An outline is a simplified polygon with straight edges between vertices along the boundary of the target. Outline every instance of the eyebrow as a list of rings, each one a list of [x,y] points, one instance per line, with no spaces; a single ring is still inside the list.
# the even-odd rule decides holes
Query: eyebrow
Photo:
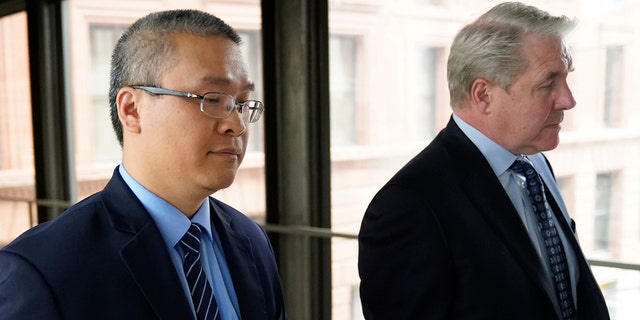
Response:
[[[574,70],[573,66],[571,65],[563,71],[549,71],[546,76],[545,75],[544,81],[547,81],[555,79],[561,76],[565,73],[568,73],[566,74],[573,72]]]
[[[554,79],[559,77],[561,73],[556,71],[551,71],[553,72],[549,72],[545,78],[545,81]]]
[[[231,80],[227,78],[222,77],[208,76],[204,76],[201,80],[202,82],[217,85],[229,85],[231,84]],[[244,89],[246,91],[255,91],[255,83],[251,81],[250,80]]]

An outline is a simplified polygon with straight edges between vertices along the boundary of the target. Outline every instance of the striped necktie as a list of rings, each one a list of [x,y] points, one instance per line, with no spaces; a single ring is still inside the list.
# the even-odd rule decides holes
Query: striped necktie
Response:
[[[552,279],[563,319],[568,320],[576,319],[569,274],[564,247],[560,238],[553,219],[553,213],[548,204],[544,192],[544,186],[539,175],[531,165],[525,160],[518,158],[510,168],[513,172],[525,176],[526,180],[527,193],[533,206],[533,211],[538,219],[538,230],[542,235],[551,268]]]
[[[213,294],[212,288],[207,279],[201,264],[200,246],[201,228],[198,224],[191,224],[190,228],[182,238],[179,243],[184,252],[183,263],[184,272],[189,286],[193,304],[196,314],[198,320],[216,320],[220,319],[218,307]]]

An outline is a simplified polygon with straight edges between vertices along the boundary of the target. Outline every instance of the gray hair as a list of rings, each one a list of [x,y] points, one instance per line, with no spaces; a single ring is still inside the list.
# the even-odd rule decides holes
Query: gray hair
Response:
[[[110,112],[112,125],[121,146],[123,141],[122,125],[119,120],[116,102],[116,97],[120,89],[127,86],[138,85],[158,86],[165,71],[172,66],[174,49],[172,38],[176,33],[185,33],[200,36],[222,36],[240,45],[242,39],[233,28],[217,17],[205,12],[194,10],[170,10],[168,11],[154,12],[134,22],[122,35],[116,45],[112,55],[109,96]]]
[[[575,26],[576,22],[565,16],[552,16],[548,12],[517,2],[505,2],[494,7],[470,24],[461,29],[453,40],[447,65],[447,76],[452,108],[456,108],[470,99],[469,93],[474,80],[480,77],[484,77],[492,81],[505,90],[528,68],[528,62],[521,48],[521,42],[524,35],[531,34],[554,37],[560,40]],[[565,53],[569,58],[568,48],[564,47]]]

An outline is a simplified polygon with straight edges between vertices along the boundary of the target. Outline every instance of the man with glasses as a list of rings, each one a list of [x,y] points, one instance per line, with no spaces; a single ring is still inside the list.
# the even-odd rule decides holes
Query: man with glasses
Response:
[[[247,147],[248,124],[259,120],[264,107],[260,101],[249,99],[254,87],[247,74],[239,45],[241,40],[236,31],[217,17],[195,10],[174,10],[153,13],[137,21],[125,31],[113,51],[110,93],[111,120],[123,153],[122,161],[104,190],[76,204],[56,219],[33,228],[0,251],[0,319],[286,319],[282,290],[272,248],[264,231],[254,222],[235,209],[211,197],[213,193],[232,184]]]
[[[429,145],[394,176],[376,195],[366,211],[359,235],[359,269],[361,280],[360,292],[365,319],[430,319],[604,320],[609,318],[604,298],[577,241],[575,227],[562,201],[550,166],[542,152],[556,148],[564,113],[576,105],[567,78],[573,67],[572,57],[564,37],[575,24],[565,16],[554,16],[537,8],[516,2],[506,2],[498,5],[461,30],[453,40],[447,66],[447,73],[453,114],[448,124]]]

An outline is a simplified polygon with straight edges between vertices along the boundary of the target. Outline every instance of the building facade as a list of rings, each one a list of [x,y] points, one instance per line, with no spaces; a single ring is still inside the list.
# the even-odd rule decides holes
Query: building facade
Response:
[[[500,1],[446,0],[330,0],[330,50],[332,209],[332,231],[356,235],[367,204],[377,190],[407,161],[425,147],[451,116],[445,72],[449,45],[459,28]],[[578,18],[579,26],[570,37],[576,69],[568,78],[578,105],[565,114],[560,147],[548,153],[568,208],[577,225],[581,244],[589,259],[640,263],[640,167],[640,111],[636,106],[634,94],[640,84],[640,46],[640,5],[638,1],[540,0],[527,2],[554,13]],[[77,201],[101,189],[120,160],[120,150],[110,125],[107,97],[110,55],[115,42],[129,23],[154,10],[176,8],[197,8],[216,14],[240,31],[244,39],[244,51],[260,99],[262,65],[270,62],[261,60],[260,5],[259,0],[189,0],[180,2],[155,0],[104,1],[68,0],[69,58],[75,170],[77,179]],[[26,30],[26,16],[20,13],[0,18],[0,246],[34,224],[34,178]],[[251,128],[251,145],[234,185],[213,195],[234,206],[260,222],[264,221],[265,195],[262,123]],[[333,237],[332,242],[333,319],[359,319],[357,259],[357,241],[351,238]],[[629,319],[639,310],[635,302],[640,295],[640,272],[612,268],[593,267],[605,293],[614,319]],[[265,100],[266,110],[277,108]]]

